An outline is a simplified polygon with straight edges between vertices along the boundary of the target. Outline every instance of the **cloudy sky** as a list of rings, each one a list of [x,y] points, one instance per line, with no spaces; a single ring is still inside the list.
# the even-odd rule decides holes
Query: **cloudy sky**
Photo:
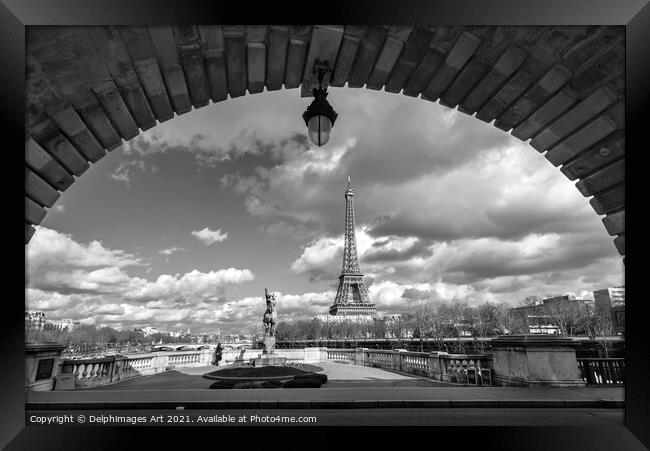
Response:
[[[357,239],[362,267],[371,298],[382,312],[404,312],[419,298],[466,303],[507,302],[516,305],[526,296],[567,293],[590,298],[592,290],[622,283],[622,261],[598,217],[571,182],[531,147],[494,127],[438,104],[394,94],[362,89],[331,88],[329,99],[339,114],[330,142],[321,149],[309,144],[301,114],[311,99],[301,98],[298,90],[286,90],[241,97],[187,113],[144,132],[91,167],[58,201],[27,246],[27,309],[44,311],[50,319],[68,318],[122,329],[150,325],[169,330],[256,332],[264,309],[264,287],[277,293],[280,320],[307,319],[332,305],[341,266],[346,182],[349,174],[356,194]]]

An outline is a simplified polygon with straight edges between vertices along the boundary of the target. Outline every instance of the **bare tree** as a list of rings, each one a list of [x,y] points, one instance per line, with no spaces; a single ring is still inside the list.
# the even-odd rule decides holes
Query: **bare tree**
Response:
[[[380,339],[386,338],[387,332],[387,323],[385,319],[376,319],[369,324],[369,333],[372,338],[382,338]]]
[[[406,334],[407,326],[406,320],[401,317],[395,319],[390,321],[386,325],[387,333],[391,338],[395,338],[400,339],[405,338]]]
[[[508,304],[498,304],[495,308],[495,325],[499,330],[500,333],[505,334],[522,334],[526,332],[524,316],[526,315],[516,314]]]
[[[534,295],[530,295],[525,297],[522,301],[520,301],[521,306],[533,306],[538,304],[541,302],[541,298],[538,296]]]
[[[320,339],[323,327],[322,322],[317,319],[313,319],[313,320],[309,322],[306,326],[305,330],[306,334],[306,339],[311,340],[316,340]]]
[[[611,317],[608,312],[599,312],[592,317],[591,326],[595,339],[604,351],[605,358],[609,358],[610,352],[613,348],[613,344],[608,338],[615,335],[613,321],[612,323]]]
[[[494,334],[494,331],[496,327],[496,308],[493,304],[485,303],[476,308],[476,314],[473,328],[476,335],[480,338],[479,343],[479,348],[482,353],[484,350],[485,338]]]
[[[418,302],[412,312],[409,316],[411,325],[414,331],[414,335],[417,334],[420,340],[420,351],[423,352],[424,339],[430,336],[433,328],[435,312],[432,303],[428,301]]]
[[[470,307],[466,304],[451,304],[449,311],[449,320],[450,330],[457,339],[456,346],[456,352],[462,353],[465,349],[461,339],[468,326],[471,326],[471,318],[473,313]]]
[[[589,316],[589,312],[585,305],[578,301],[566,299],[561,299],[544,305],[542,310],[548,315],[553,323],[560,329],[561,333],[568,336],[572,336],[580,331],[584,331],[588,321]]]

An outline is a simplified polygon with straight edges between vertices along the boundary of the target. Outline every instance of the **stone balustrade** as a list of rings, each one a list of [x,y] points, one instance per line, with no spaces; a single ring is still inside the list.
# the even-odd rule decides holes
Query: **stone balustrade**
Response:
[[[219,365],[230,364],[237,362],[244,362],[248,363],[251,359],[258,358],[262,351],[261,349],[240,349],[238,350],[226,350],[222,351],[222,359]],[[290,362],[295,362],[310,361],[315,362],[321,360],[319,353],[313,356],[306,354],[306,349],[276,349],[275,353],[279,357],[284,357]],[[307,350],[313,349],[315,350],[321,348],[307,348]]]
[[[363,361],[355,363],[389,370],[417,375],[447,382],[480,385],[491,385],[491,356],[484,354],[449,354],[442,352],[423,353],[400,350],[373,350],[363,349]]]
[[[377,367],[390,370],[395,369],[393,355],[396,351],[378,350],[367,351],[367,349],[364,353],[364,364],[368,366]]]
[[[209,366],[212,360],[213,352],[212,348],[203,350],[158,352],[145,354],[121,355],[98,358],[64,360],[60,365],[59,375],[56,379],[55,390],[68,390],[86,388],[114,383],[119,381],[147,375],[152,375],[177,368]]]
[[[519,377],[526,385],[545,383],[553,385],[583,384],[623,384],[625,372],[624,359],[580,359],[576,362],[573,352],[573,370],[581,375],[570,381],[564,375],[571,363],[567,360],[567,340],[555,339],[550,342],[548,337],[503,337],[496,356],[492,354],[449,354],[445,352],[413,352],[401,349],[393,350],[378,350],[365,348],[345,349],[318,347],[295,349],[276,350],[277,355],[293,362],[315,363],[325,361],[346,361],[356,365],[369,366],[396,372],[411,374],[445,382],[472,385],[513,385],[511,371],[521,371],[525,362],[530,373],[527,378]],[[158,352],[143,354],[109,356],[100,358],[66,359],[59,364],[59,371],[54,374],[54,390],[71,390],[109,384],[136,377],[156,374],[177,368],[210,366],[214,352],[211,348],[202,350]],[[257,349],[224,350],[220,365],[227,365],[237,362],[248,362],[262,352]],[[554,375],[538,374],[542,356],[546,362],[555,362],[562,357],[560,371],[551,365]],[[530,355],[522,357],[520,348],[526,348]]]
[[[391,371],[403,372],[450,382],[478,383],[479,379],[466,376],[474,370],[480,374],[481,369],[488,369],[488,355],[450,355],[443,353],[423,353],[400,350],[370,350],[365,348],[349,349],[330,349],[322,347],[276,350],[278,355],[294,362],[349,361],[355,364],[377,367]],[[69,359],[62,361],[54,390],[68,390],[95,387],[142,376],[152,375],[177,368],[207,366],[211,364],[213,350],[207,349],[198,351],[173,351],[142,354],[110,356],[101,358]],[[261,350],[251,349],[223,351],[221,365],[227,365],[237,362],[247,362],[259,354]]]
[[[326,354],[326,360],[337,360],[341,361],[354,360],[355,349],[327,349]]]
[[[437,354],[438,366],[439,371],[435,372],[436,366],[432,371],[432,376],[438,380],[450,382],[483,385],[492,385],[492,356],[483,354],[455,354],[433,353]]]
[[[625,359],[621,358],[585,358],[577,360],[579,370],[581,379],[589,385],[623,385],[625,381]]]

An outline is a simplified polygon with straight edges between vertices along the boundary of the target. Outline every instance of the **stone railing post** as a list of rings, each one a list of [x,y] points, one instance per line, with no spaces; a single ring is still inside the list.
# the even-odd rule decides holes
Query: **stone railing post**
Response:
[[[323,347],[307,347],[303,349],[303,361],[307,363],[311,362],[315,362],[326,361],[328,357],[328,349]]]
[[[365,353],[369,350],[366,348],[356,348],[354,353],[353,360],[356,366],[357,365],[364,366],[365,364]]]
[[[211,365],[212,359],[214,352],[211,348],[201,349],[200,360],[199,366],[207,366]]]
[[[144,375],[149,374],[154,374],[160,372],[165,371],[169,363],[169,355],[160,353],[152,357],[151,364],[151,368],[143,368],[139,370],[140,374]]]
[[[53,391],[60,367],[61,355],[65,347],[56,343],[27,343],[24,348],[25,358],[25,389],[29,391]]]
[[[403,350],[392,350],[392,363],[391,368],[393,371],[397,371],[401,372],[403,367],[402,358],[402,354]]]
[[[161,371],[165,372],[170,363],[169,360],[170,355],[168,354],[161,357],[163,357],[159,363],[161,367],[160,370]],[[158,372],[159,370],[157,367],[155,372]]]
[[[439,355],[440,375],[440,379],[441,381],[446,380],[446,377],[448,373],[449,358],[440,358],[440,353]]]
[[[585,384],[580,375],[573,342],[568,338],[557,336],[521,335],[514,335],[510,336],[501,336],[491,340],[494,372],[494,385],[517,386],[532,386],[541,385],[564,386],[584,386]]]
[[[75,388],[75,384],[74,365],[73,361],[63,360],[59,365],[59,370],[58,375],[55,382],[54,390],[72,390]]]
[[[439,379],[441,372],[441,368],[439,356],[438,352],[430,352],[429,354],[428,361],[429,365],[428,366],[428,370],[427,377],[434,379]]]
[[[121,356],[117,357],[113,363],[113,367],[111,377],[111,382],[118,381],[122,378],[122,370],[123,370],[126,359],[125,357]]]

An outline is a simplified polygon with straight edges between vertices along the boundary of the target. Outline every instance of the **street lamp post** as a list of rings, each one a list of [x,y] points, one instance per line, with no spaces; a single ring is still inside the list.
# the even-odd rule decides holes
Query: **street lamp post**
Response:
[[[308,128],[308,134],[311,141],[316,145],[320,147],[329,141],[331,130],[338,115],[326,99],[328,94],[327,89],[322,86],[323,77],[326,72],[331,72],[327,63],[321,63],[317,60],[314,66],[314,72],[318,72],[319,87],[312,90],[314,99],[302,116]]]

